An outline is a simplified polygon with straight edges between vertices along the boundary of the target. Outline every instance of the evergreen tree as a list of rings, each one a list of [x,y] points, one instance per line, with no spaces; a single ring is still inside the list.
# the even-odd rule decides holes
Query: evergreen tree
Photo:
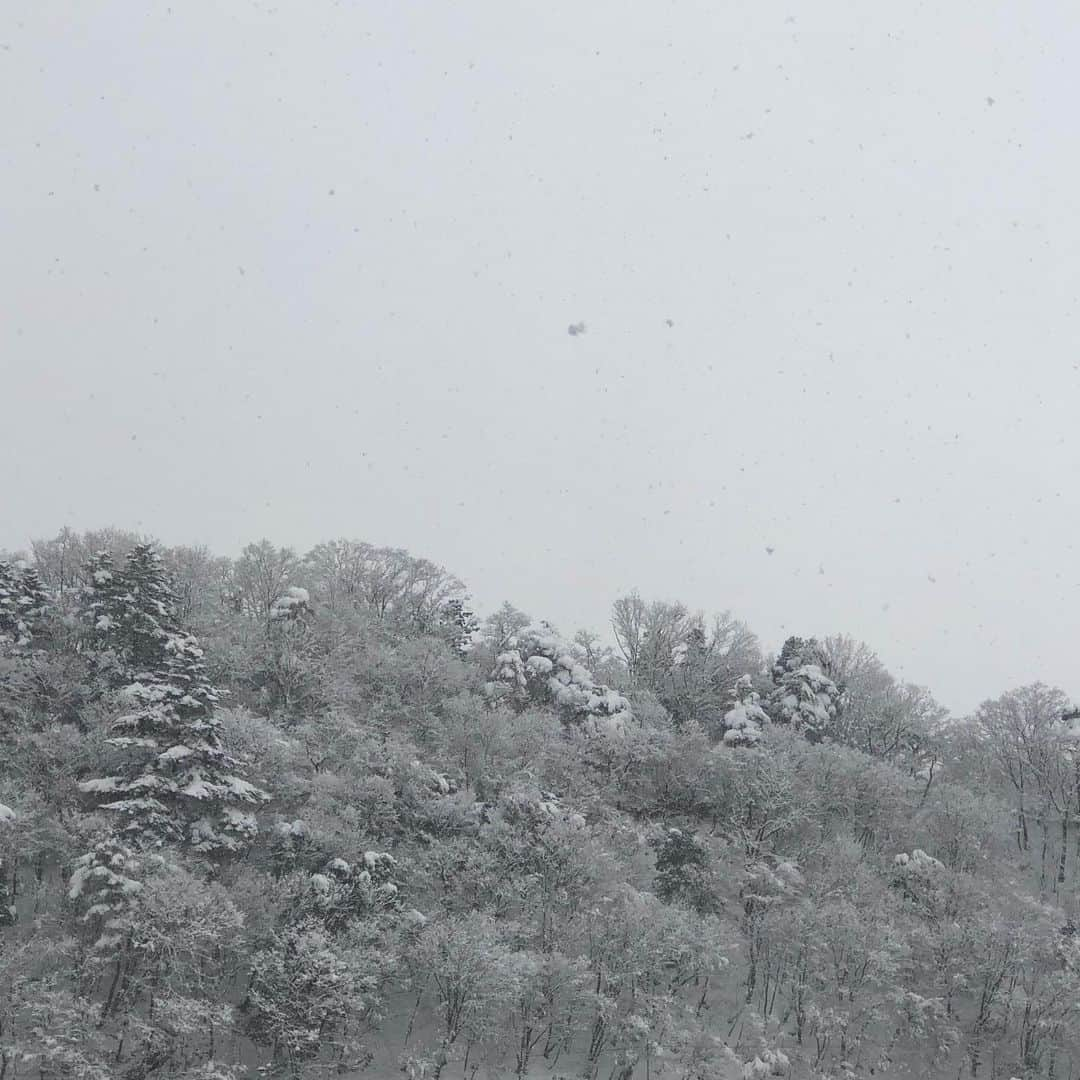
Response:
[[[710,870],[708,850],[696,835],[671,826],[664,833],[650,841],[650,845],[656,852],[656,868],[655,891],[657,896],[667,903],[679,901],[700,912],[704,912],[716,905],[716,891]]]
[[[45,591],[36,570],[32,567],[0,560],[0,642],[23,646],[29,645],[33,639],[36,623],[44,612],[46,605]]]
[[[241,765],[222,748],[220,720],[214,715],[219,695],[207,678],[203,654],[195,638],[178,627],[176,595],[159,555],[147,544],[133,549],[122,572],[114,576],[101,559],[92,589],[99,588],[94,626],[121,655],[119,698],[130,707],[114,721],[110,743],[119,754],[114,775],[82,782],[80,789],[123,818],[122,836],[134,849],[158,847],[168,841],[190,843],[197,851],[237,851],[256,835],[256,823],[246,808],[270,797],[237,775]]]
[[[123,592],[121,597],[123,629],[129,662],[134,669],[152,668],[160,662],[171,638],[180,633],[178,614],[179,600],[171,579],[159,554],[148,544],[140,544],[134,548],[127,558],[121,578]]]
[[[95,648],[99,651],[121,651],[124,642],[123,629],[127,607],[124,601],[124,584],[121,576],[115,568],[111,551],[103,550],[94,554],[86,563],[83,573],[88,583],[82,590],[79,615]]]
[[[444,604],[439,614],[438,631],[459,654],[469,653],[474,636],[479,632],[481,624],[473,612],[466,607],[462,599],[451,599]]]
[[[724,743],[733,746],[749,746],[757,744],[762,737],[763,729],[769,718],[760,702],[760,697],[753,687],[752,678],[746,674],[737,681],[735,689],[735,701],[732,707],[724,716]]]
[[[68,898],[81,912],[81,920],[88,925],[94,949],[107,952],[119,945],[129,932],[131,905],[142,888],[140,880],[140,864],[133,851],[116,838],[108,837],[96,843],[92,849],[77,860],[69,883]]]
[[[827,736],[837,714],[838,689],[822,669],[822,650],[816,640],[791,637],[785,643],[772,671],[774,689],[769,696],[766,710],[774,722],[790,725],[804,734],[810,742],[819,742]]]

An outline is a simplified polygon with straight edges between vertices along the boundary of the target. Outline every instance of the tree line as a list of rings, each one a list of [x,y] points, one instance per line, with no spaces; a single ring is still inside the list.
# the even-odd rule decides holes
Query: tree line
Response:
[[[985,702],[970,718],[950,718],[926,688],[895,679],[869,647],[842,635],[787,639],[770,655],[739,618],[630,594],[614,601],[609,634],[562,632],[508,604],[480,620],[460,579],[429,559],[355,540],[329,541],[302,555],[263,539],[232,559],[115,529],[83,534],[68,529],[0,559],[0,1080],[22,1077],[489,1076],[727,1080],[761,1077],[864,1077],[892,1070],[921,1076],[1066,1077],[1079,1061],[1080,714],[1060,690],[1034,683]]]

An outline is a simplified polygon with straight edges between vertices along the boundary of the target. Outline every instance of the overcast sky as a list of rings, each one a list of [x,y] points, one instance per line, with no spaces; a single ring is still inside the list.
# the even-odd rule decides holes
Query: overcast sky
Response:
[[[261,535],[302,549],[334,535],[405,547],[443,563],[467,581],[482,612],[506,599],[565,630],[605,627],[611,600],[628,589],[710,610],[733,609],[775,650],[786,635],[846,632],[870,642],[893,672],[930,686],[953,711],[1037,678],[1079,695],[1080,497],[1079,21],[1072,3],[612,0],[173,2],[6,0],[0,25],[0,485],[0,547],[19,548],[32,536],[114,523],[231,554]]]

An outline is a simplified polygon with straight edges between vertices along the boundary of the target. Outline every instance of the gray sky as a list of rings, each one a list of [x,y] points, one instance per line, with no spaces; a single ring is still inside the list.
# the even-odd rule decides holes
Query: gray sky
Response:
[[[340,534],[404,547],[442,562],[466,580],[484,611],[506,598],[567,630],[604,627],[611,600],[627,589],[745,617],[772,649],[788,634],[848,632],[869,642],[896,673],[929,685],[954,711],[1036,678],[1078,694],[1080,358],[1077,347],[1080,25],[1072,3],[893,4],[575,0],[414,3],[392,0],[97,3],[7,0],[0,26],[0,291],[0,485],[0,547],[71,526],[123,525],[230,553],[261,535],[302,548]]]

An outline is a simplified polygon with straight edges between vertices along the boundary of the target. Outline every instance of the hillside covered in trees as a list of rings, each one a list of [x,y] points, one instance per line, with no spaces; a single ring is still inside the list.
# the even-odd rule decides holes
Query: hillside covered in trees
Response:
[[[843,636],[762,642],[737,618],[631,594],[614,600],[610,629],[569,634],[508,604],[479,620],[462,582],[431,560],[353,540],[322,543],[303,555],[262,540],[231,559],[118,531],[64,532],[0,559],[0,1080],[365,1076],[720,1080],[886,1076],[1067,1079],[1080,1071],[1080,714],[1056,688],[1021,686],[962,718],[949,718],[927,689],[894,679],[868,647]]]

